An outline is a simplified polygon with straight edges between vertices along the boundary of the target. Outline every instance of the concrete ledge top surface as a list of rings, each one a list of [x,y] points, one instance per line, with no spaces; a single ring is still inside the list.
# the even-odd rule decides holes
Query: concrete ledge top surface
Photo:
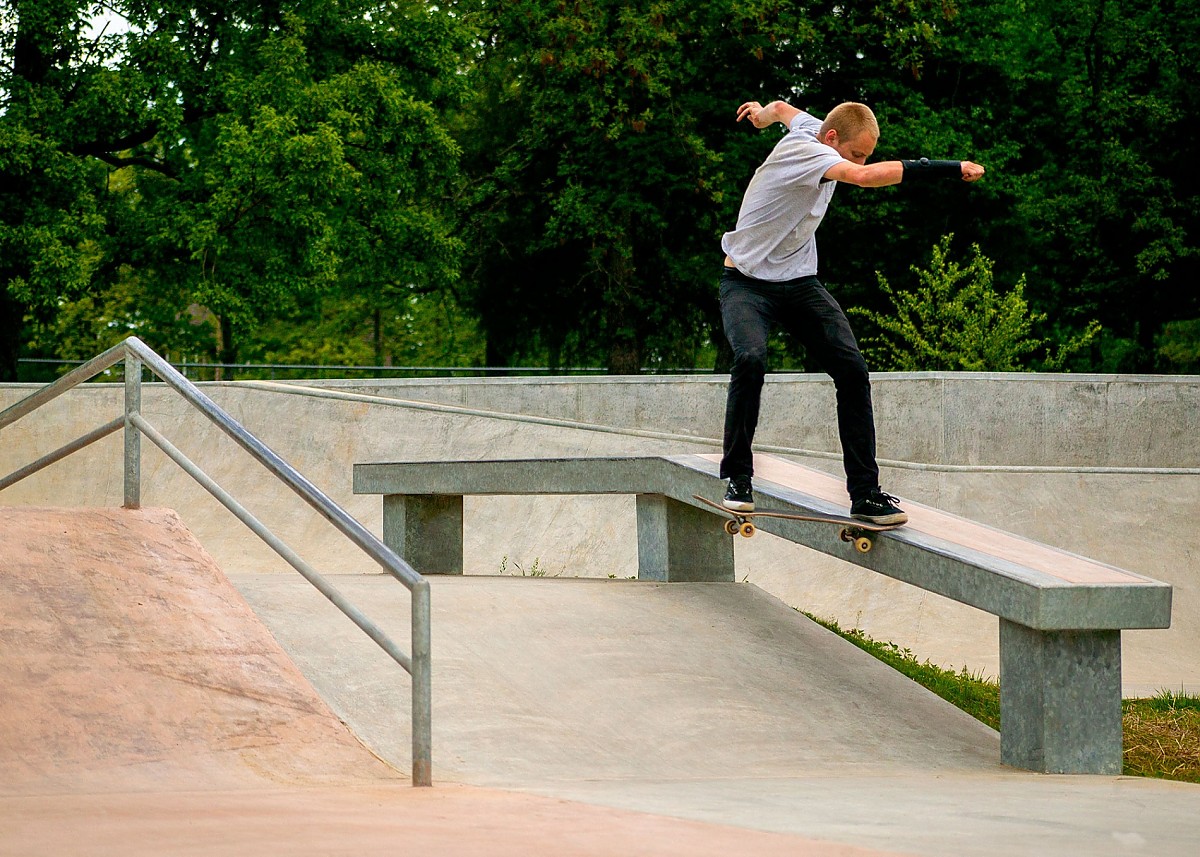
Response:
[[[876,535],[874,550],[862,555],[840,540],[837,529],[824,524],[756,517],[756,528],[1039,630],[1161,628],[1170,627],[1171,585],[913,502],[903,502],[910,522],[901,528]],[[660,494],[696,507],[692,494],[718,499],[724,485],[718,474],[719,454],[672,456],[366,463],[354,467],[354,492],[360,494],[443,495],[596,494]],[[779,457],[760,455],[755,458],[755,490],[758,509],[803,515],[846,516],[848,503],[842,480]],[[715,527],[721,513],[713,512]]]

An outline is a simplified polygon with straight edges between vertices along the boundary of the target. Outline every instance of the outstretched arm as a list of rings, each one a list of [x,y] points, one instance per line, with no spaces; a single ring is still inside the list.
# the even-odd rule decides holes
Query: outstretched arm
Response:
[[[881,187],[897,184],[907,180],[911,181],[919,175],[923,178],[932,177],[932,172],[927,176],[921,171],[929,169],[916,162],[908,162],[896,160],[864,165],[856,164],[850,161],[843,161],[831,167],[823,174],[826,179],[852,184],[862,187]],[[969,161],[957,162],[962,181],[974,182],[983,176],[985,170],[982,166]],[[952,175],[952,171],[944,169],[940,174]]]
[[[781,122],[786,126],[790,126],[791,121],[802,111],[781,101],[774,101],[765,106],[755,101],[743,103],[738,109],[737,122],[747,117],[756,128],[763,129],[777,122]]]

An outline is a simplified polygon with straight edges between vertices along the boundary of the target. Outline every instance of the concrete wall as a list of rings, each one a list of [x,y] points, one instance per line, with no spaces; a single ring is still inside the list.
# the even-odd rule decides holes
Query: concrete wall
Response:
[[[872,376],[881,458],[932,464],[1175,468],[1200,466],[1200,377],[1068,375],[997,373],[886,373]],[[315,382],[320,388],[621,427],[720,437],[724,410],[726,376],[677,377],[461,379]],[[822,375],[768,375],[758,442],[825,452],[838,452],[832,384]]]
[[[1174,584],[1174,628],[1125,633],[1125,685],[1128,693],[1200,687],[1200,564],[1190,522],[1200,504],[1200,378],[1018,375],[878,375],[874,383],[884,488],[909,500],[931,505]],[[215,400],[377,533],[382,519],[380,498],[352,496],[350,467],[360,461],[706,452],[718,450],[726,379],[699,375],[685,378],[598,378],[351,382],[211,384],[204,387]],[[998,670],[996,619],[763,534],[736,544],[738,574],[794,606],[910,648],[921,657],[994,676]],[[478,498],[467,501],[467,573],[532,573],[626,577],[636,575],[636,539],[632,497]],[[372,571],[329,526],[167,389],[149,385],[142,408],[148,419],[321,570]],[[145,440],[143,504],[173,507],[228,572],[288,571],[288,567]],[[819,376],[776,376],[769,378],[759,436],[761,447],[833,473],[840,473],[831,384]],[[0,433],[0,475],[120,413],[121,388],[97,385],[78,389]],[[120,434],[0,494],[7,505],[120,505],[121,501]],[[0,407],[6,407],[34,388],[0,387]]]

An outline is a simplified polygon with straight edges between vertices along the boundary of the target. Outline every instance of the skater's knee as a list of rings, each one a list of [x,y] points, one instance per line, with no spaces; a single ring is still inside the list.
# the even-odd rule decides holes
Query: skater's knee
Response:
[[[767,378],[767,359],[765,354],[739,354],[733,361],[733,365],[730,369],[730,378],[741,385],[749,384],[757,386],[761,386]]]
[[[858,355],[857,359],[849,359],[842,362],[830,372],[837,388],[842,389],[870,389],[870,379],[868,367],[862,358]]]
[[[732,368],[732,374],[746,379],[762,379],[765,375],[767,366],[765,350],[745,350],[736,352]]]

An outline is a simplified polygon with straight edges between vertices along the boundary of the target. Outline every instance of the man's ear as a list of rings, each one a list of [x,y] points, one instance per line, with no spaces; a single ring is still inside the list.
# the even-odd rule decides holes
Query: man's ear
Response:
[[[822,142],[831,147],[837,148],[838,140],[838,135],[836,129],[830,128],[823,136]]]

